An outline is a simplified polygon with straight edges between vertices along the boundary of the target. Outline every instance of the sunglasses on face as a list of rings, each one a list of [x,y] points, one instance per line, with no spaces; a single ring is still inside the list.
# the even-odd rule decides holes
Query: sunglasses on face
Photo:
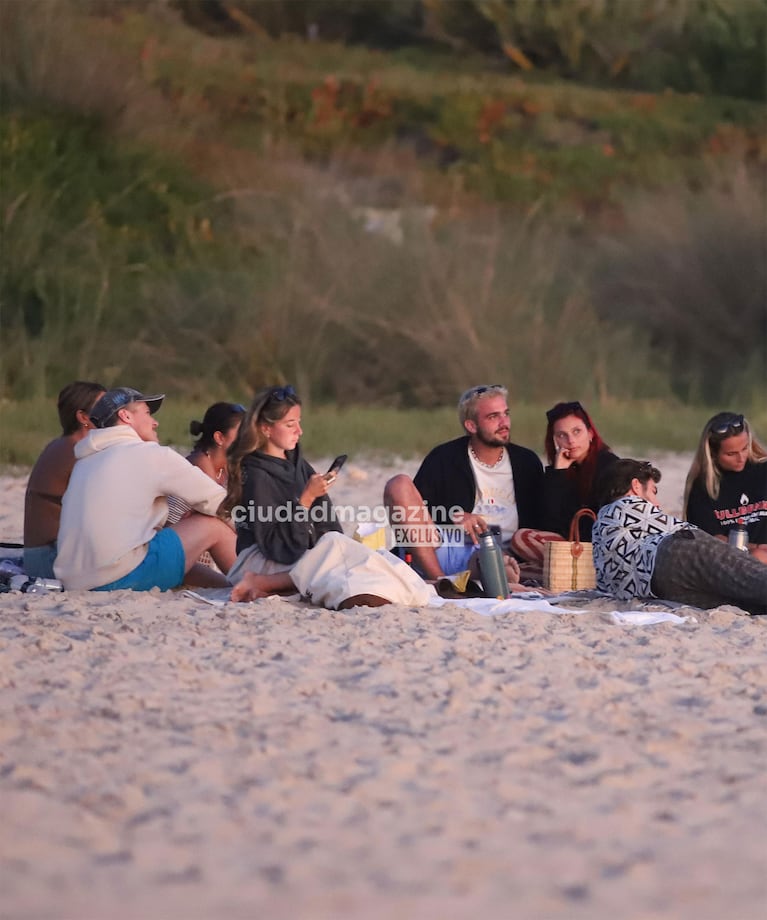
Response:
[[[711,435],[721,438],[741,433],[745,430],[745,420],[743,415],[736,415],[734,414],[727,419],[722,421],[711,429]]]
[[[553,422],[570,415],[584,411],[579,401],[573,401],[571,402],[559,403],[546,412],[547,422]]]

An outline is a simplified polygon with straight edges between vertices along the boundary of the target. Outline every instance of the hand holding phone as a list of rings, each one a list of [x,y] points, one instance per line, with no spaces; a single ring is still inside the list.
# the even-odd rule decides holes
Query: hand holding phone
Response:
[[[325,473],[323,478],[328,482],[332,482],[337,476],[338,472],[346,461],[348,456],[345,453],[336,457],[333,461],[327,472]]]

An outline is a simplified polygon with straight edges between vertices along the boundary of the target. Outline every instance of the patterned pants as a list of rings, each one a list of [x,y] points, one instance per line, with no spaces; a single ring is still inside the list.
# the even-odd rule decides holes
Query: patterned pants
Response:
[[[767,566],[746,552],[736,549],[700,530],[680,530],[663,539],[658,547],[651,587],[657,597],[705,608],[715,607],[724,604],[733,604],[754,613],[767,613]]]

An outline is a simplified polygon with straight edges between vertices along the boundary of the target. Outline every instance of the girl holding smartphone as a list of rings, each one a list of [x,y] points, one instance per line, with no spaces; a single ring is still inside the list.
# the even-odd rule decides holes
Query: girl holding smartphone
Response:
[[[312,548],[323,534],[332,531],[341,532],[328,492],[336,475],[317,474],[301,453],[302,417],[301,400],[292,386],[271,386],[258,392],[244,417],[237,438],[228,450],[228,493],[221,510],[231,512],[237,535],[237,560],[227,576],[234,584],[247,572],[258,575],[286,574],[308,549]]]

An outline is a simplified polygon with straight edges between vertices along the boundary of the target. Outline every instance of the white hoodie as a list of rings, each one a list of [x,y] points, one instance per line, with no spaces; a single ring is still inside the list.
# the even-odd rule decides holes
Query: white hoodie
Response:
[[[67,589],[89,589],[107,584],[128,574],[144,560],[149,542],[164,525],[168,516],[167,495],[179,496],[197,511],[214,516],[226,493],[222,487],[172,449],[153,442],[144,442],[130,426],[118,425],[92,432],[75,446],[76,463],[63,498],[54,572]]]

